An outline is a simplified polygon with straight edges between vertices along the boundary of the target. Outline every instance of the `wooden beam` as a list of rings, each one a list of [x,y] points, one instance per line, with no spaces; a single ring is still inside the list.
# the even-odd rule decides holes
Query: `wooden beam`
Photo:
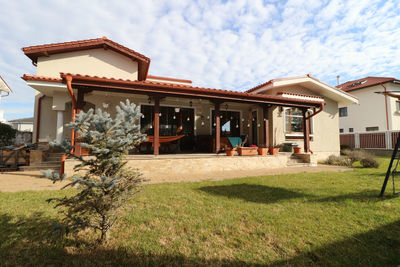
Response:
[[[221,130],[220,123],[220,104],[221,103],[217,102],[213,105],[215,105],[215,124],[216,122],[215,131],[215,153],[217,153],[218,154],[220,150],[220,128]]]
[[[154,110],[153,108],[154,118],[154,155],[159,155],[159,148],[160,144],[159,139],[159,125],[160,117],[159,119],[160,109],[160,98],[156,97],[154,99]]]
[[[310,152],[310,130],[308,121],[307,116],[308,109],[302,109],[303,121],[303,126],[304,144],[304,152],[306,153]]]
[[[85,90],[79,89],[78,88],[77,100],[76,107],[78,111],[78,114],[80,110],[83,110],[85,103],[84,98]]]
[[[268,148],[270,143],[269,138],[269,106],[265,105],[263,106],[263,110],[264,128],[264,144],[266,148]]]

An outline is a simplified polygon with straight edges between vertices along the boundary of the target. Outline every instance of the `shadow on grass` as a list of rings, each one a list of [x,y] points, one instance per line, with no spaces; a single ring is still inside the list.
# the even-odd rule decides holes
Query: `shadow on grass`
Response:
[[[106,245],[95,247],[91,245],[80,242],[79,244],[71,240],[67,240],[64,236],[54,231],[53,220],[43,217],[39,214],[29,217],[14,217],[4,214],[0,214],[0,266],[53,266],[57,265],[64,266],[200,266],[231,266],[244,266],[247,262],[236,260],[205,259],[196,257],[188,257],[181,255],[147,254],[124,248],[111,247]]]
[[[2,266],[45,266],[49,265],[72,266],[243,266],[247,265],[258,266],[270,265],[275,266],[371,266],[397,266],[400,262],[400,220],[380,227],[374,230],[354,236],[323,246],[304,251],[304,248],[298,249],[298,253],[293,257],[272,262],[252,263],[234,259],[206,259],[195,256],[185,256],[178,253],[172,255],[164,254],[162,250],[157,254],[149,254],[139,251],[109,246],[89,248],[82,245],[78,248],[72,246],[72,242],[65,239],[59,234],[55,234],[51,226],[53,221],[38,214],[30,217],[13,217],[3,214],[0,218],[0,257]]]
[[[298,255],[288,259],[275,262],[270,266],[399,266],[400,262],[400,220],[380,227],[374,230],[352,236],[344,240],[332,243],[307,252],[300,251]]]
[[[378,196],[380,192],[379,190],[366,190],[358,192],[325,197],[321,197],[310,194],[295,191],[277,187],[271,187],[263,185],[249,184],[242,184],[222,185],[216,186],[209,186],[198,188],[200,190],[213,195],[223,196],[231,198],[241,199],[250,202],[269,204],[291,199],[302,198],[309,202],[344,202],[349,200],[359,202],[377,202],[398,197],[400,195],[386,195],[382,198]]]
[[[249,184],[244,183],[242,184],[221,185],[217,186],[208,186],[199,188],[199,190],[203,191],[210,194],[232,198],[242,199],[249,202],[263,203],[267,204],[274,203],[279,201],[292,199],[296,198],[313,197],[310,195],[283,188],[266,186],[265,185]]]

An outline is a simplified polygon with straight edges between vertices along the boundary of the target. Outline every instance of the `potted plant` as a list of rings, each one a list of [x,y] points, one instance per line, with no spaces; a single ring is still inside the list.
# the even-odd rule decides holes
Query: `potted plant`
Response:
[[[294,146],[294,153],[297,154],[301,153],[301,147],[299,146]]]
[[[231,149],[226,149],[226,155],[229,156],[234,156],[236,152],[237,148],[237,146],[236,146]]]
[[[269,148],[269,153],[272,155],[278,155],[279,153],[280,147],[281,147],[280,145],[276,145],[276,146]]]
[[[259,146],[257,150],[258,154],[258,155],[262,155],[262,156],[267,154],[268,152],[268,147],[267,149],[266,145],[263,145],[263,144]]]
[[[253,147],[238,147],[238,152],[240,156],[250,156],[257,155],[257,148],[259,147],[255,146],[251,146]]]

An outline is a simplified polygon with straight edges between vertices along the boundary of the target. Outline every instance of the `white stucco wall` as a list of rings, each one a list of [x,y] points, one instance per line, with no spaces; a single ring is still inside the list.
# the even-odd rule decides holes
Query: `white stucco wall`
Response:
[[[339,121],[339,127],[344,130],[344,133],[349,133],[349,128],[353,128],[355,132],[365,132],[367,127],[379,127],[379,131],[387,130],[385,100],[385,96],[380,94],[376,94],[375,92],[382,91],[385,89],[380,85],[378,86],[374,86],[352,91],[350,93],[355,96],[359,99],[359,104],[354,104],[347,107],[348,113],[348,117],[340,117]],[[390,114],[390,101],[395,101],[388,97],[388,113]],[[390,115],[389,117],[389,129],[391,129],[390,126]]]
[[[332,154],[338,154],[340,151],[339,128],[339,124],[338,103],[328,98],[324,97],[326,104],[323,111],[312,118],[312,129],[313,127],[312,139],[310,142],[310,147],[313,152],[322,156],[317,160],[322,160]],[[278,145],[284,143],[297,143],[300,147],[304,148],[304,143],[302,139],[295,139],[285,135],[284,130],[285,117],[284,112],[280,112],[279,108],[277,107],[273,109],[272,116],[272,123],[270,126],[270,134],[274,139],[274,145]],[[283,87],[269,90],[263,93],[275,95],[279,92],[290,92],[299,94],[314,95],[320,95],[302,86],[297,85],[293,86]]]
[[[39,57],[37,61],[37,75],[52,77],[60,77],[60,72],[96,76],[112,78],[120,78],[124,79],[137,80],[138,74],[138,63],[129,58],[111,50],[99,49],[92,49],[90,50],[80,51],[63,53],[51,55],[48,57]]]

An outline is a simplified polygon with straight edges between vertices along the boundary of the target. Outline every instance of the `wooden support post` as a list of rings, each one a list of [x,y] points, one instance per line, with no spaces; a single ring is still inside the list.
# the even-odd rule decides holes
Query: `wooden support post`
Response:
[[[215,104],[215,124],[216,122],[215,131],[215,153],[217,153],[218,154],[220,150],[220,132],[221,128],[220,123],[220,103],[218,102],[216,103]]]
[[[307,116],[308,111],[307,109],[303,109],[302,111],[303,119],[303,126],[304,144],[304,152],[307,153],[310,151],[310,130],[308,121]]]
[[[160,147],[159,138],[159,125],[160,117],[159,119],[160,109],[160,98],[156,97],[154,99],[154,110],[153,108],[154,116],[154,144],[153,142],[154,150],[154,155],[159,155],[159,145]]]
[[[269,138],[269,116],[268,111],[269,113],[269,107],[266,105],[263,106],[263,110],[264,128],[264,144],[266,148],[269,148],[269,143],[270,145]]]

